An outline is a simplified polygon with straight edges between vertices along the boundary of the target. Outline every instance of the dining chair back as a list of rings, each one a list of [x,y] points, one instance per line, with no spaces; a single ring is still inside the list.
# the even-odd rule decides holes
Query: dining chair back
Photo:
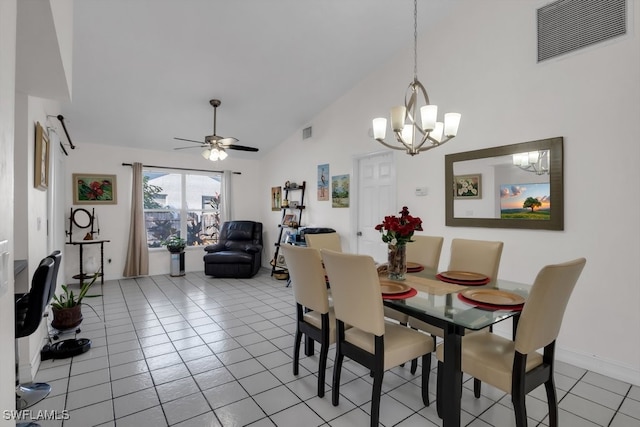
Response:
[[[414,235],[411,242],[406,245],[406,256],[407,262],[412,262],[421,264],[426,270],[437,271],[439,263],[444,238],[439,236]],[[407,325],[409,318],[407,314],[400,312],[389,307],[384,307],[384,313],[385,317],[398,321],[400,324]]]
[[[554,356],[555,344],[569,298],[586,263],[584,257],[564,263],[546,266],[540,270],[535,280],[518,321],[515,340],[510,340],[492,333],[470,334],[462,337],[462,353],[461,363],[462,371],[511,395],[517,427],[525,427],[527,423],[525,400],[526,394],[543,384],[546,391],[549,414],[549,426],[554,427],[558,425],[558,409],[554,378]],[[438,392],[440,392],[444,379],[441,374],[444,349],[442,344],[437,347],[438,367]],[[440,413],[443,404],[438,393],[438,409]],[[543,354],[537,353],[538,349],[543,349]]]
[[[320,398],[324,396],[326,366],[329,346],[335,342],[335,320],[331,306],[330,308],[324,269],[319,251],[315,249],[290,245],[283,245],[281,249],[286,261],[288,269],[296,303],[296,313],[297,323],[294,346],[293,373],[298,376],[299,370],[299,361],[300,345],[303,333],[309,339],[317,341],[321,345],[319,362],[317,394]],[[312,347],[312,343],[306,347]]]
[[[305,241],[308,247],[314,248],[319,250],[324,249],[328,249],[333,251],[342,252],[341,240],[339,235],[336,231],[331,233],[305,234]]]
[[[472,272],[482,274],[490,278],[491,282],[496,281],[503,247],[503,242],[465,239],[456,238],[452,240],[450,258],[448,269],[450,271],[459,271]],[[444,333],[442,329],[410,316],[407,323],[413,328],[424,331],[430,334],[434,337],[443,337]],[[481,387],[480,381],[476,379],[474,382],[474,390],[476,395],[479,396]],[[417,360],[413,360],[411,367],[411,372],[415,373],[417,366]]]
[[[482,274],[488,277],[493,281],[497,279],[501,256],[503,248],[503,242],[497,241],[492,241],[461,239],[457,238],[452,240],[450,258],[448,269],[450,271],[461,271],[472,272]]]
[[[431,359],[430,354],[434,347],[433,339],[429,336],[395,323],[385,321],[383,313],[383,301],[377,269],[373,259],[366,255],[347,254],[323,249],[321,253],[324,264],[331,281],[336,322],[336,351],[332,387],[332,405],[337,406],[339,402],[341,368],[345,356],[369,369],[373,378],[370,426],[378,426],[380,407],[380,397],[384,371],[418,357],[422,357],[422,398],[425,405],[429,405],[428,388],[428,381]]]
[[[422,265],[428,270],[437,271],[441,254],[444,238],[439,236],[414,235],[411,242],[407,244],[406,253],[406,258],[408,262],[414,262]]]

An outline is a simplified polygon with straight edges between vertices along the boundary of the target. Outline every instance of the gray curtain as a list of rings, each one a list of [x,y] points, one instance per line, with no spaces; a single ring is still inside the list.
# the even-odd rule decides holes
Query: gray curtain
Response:
[[[221,224],[227,221],[232,221],[231,202],[230,204],[231,196],[231,183],[232,171],[228,170],[224,170],[222,175],[221,186],[221,204],[220,208]]]
[[[126,262],[123,274],[124,277],[131,277],[148,275],[149,271],[148,248],[147,244],[143,205],[143,194],[142,163],[133,163],[132,168],[133,172],[132,183],[132,203],[131,210],[130,231]]]

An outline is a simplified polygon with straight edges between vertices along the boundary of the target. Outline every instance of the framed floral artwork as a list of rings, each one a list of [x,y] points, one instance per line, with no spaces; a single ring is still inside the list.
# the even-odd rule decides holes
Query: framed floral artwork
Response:
[[[38,189],[45,190],[48,188],[49,171],[49,140],[45,131],[38,121],[36,124],[35,141],[34,164],[34,187]]]
[[[75,173],[72,175],[73,201],[74,204],[117,204],[116,175],[95,174],[81,173]]]
[[[481,199],[481,174],[473,174],[471,175],[464,175],[454,176],[454,198],[459,199]]]

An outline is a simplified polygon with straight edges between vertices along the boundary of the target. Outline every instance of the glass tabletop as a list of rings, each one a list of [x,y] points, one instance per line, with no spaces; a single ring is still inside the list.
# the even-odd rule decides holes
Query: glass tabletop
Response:
[[[531,290],[531,285],[499,279],[483,286],[475,286],[461,287],[449,293],[434,292],[422,286],[416,285],[417,295],[406,299],[390,300],[384,300],[385,305],[426,321],[440,327],[447,323],[451,323],[468,329],[477,330],[481,329],[516,315],[520,312],[508,306],[500,308],[483,308],[459,298],[458,294],[467,289],[495,289],[514,293],[526,298]],[[437,280],[435,272],[426,270],[419,273],[407,274],[407,280],[400,282],[412,286],[412,278],[416,277]]]

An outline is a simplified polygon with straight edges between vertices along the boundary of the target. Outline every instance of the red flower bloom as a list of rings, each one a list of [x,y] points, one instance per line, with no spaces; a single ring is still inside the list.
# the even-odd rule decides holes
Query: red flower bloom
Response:
[[[408,208],[405,205],[399,213],[401,216],[385,216],[385,217],[382,223],[375,226],[376,230],[381,232],[383,242],[395,245],[398,244],[405,244],[410,241],[415,231],[422,231],[422,220],[418,217],[414,217],[410,215]]]

